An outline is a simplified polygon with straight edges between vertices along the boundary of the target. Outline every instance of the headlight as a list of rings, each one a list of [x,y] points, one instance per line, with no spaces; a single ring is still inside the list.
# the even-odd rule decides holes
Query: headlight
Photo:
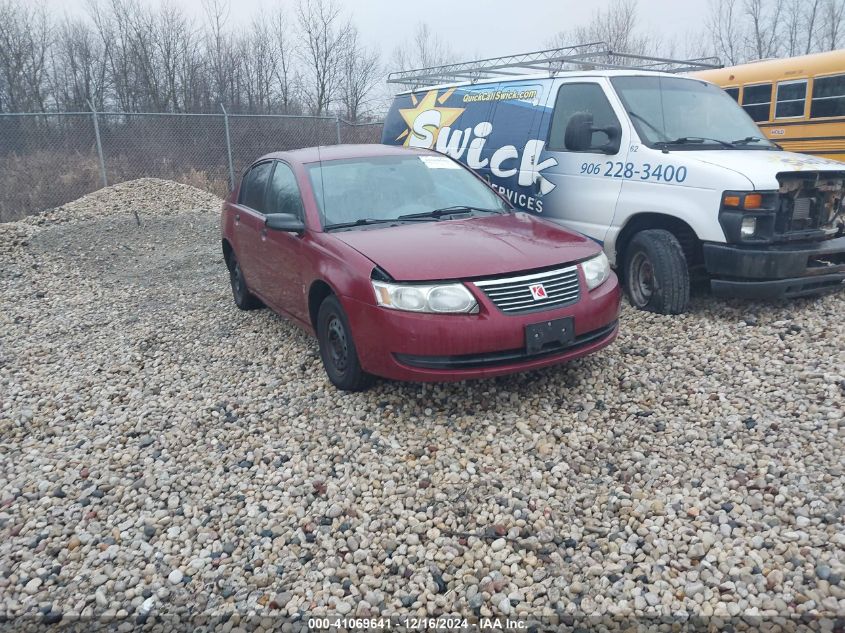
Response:
[[[464,285],[459,283],[429,285],[407,284],[396,284],[372,280],[372,284],[378,305],[388,308],[407,311],[433,313],[474,313],[478,311],[478,306],[474,297]]]
[[[607,280],[610,275],[610,269],[609,262],[603,250],[600,254],[582,263],[582,267],[584,272],[586,283],[589,291],[597,287]]]
[[[748,238],[753,237],[756,231],[756,217],[752,216],[747,216],[742,219],[740,231],[741,238]]]

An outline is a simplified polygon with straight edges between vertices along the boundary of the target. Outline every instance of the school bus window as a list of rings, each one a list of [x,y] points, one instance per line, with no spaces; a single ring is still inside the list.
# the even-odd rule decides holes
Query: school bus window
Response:
[[[777,89],[777,98],[776,103],[775,118],[795,118],[804,116],[807,84],[806,80],[799,81],[783,82],[778,84]]]
[[[726,88],[724,89],[727,94],[732,97],[735,101],[739,102],[739,88],[737,87],[733,87],[731,88]]]
[[[769,116],[771,101],[772,83],[749,86],[744,87],[742,106],[755,122],[765,121],[769,120]]]
[[[841,116],[845,116],[845,75],[837,75],[839,76],[819,77],[814,80],[810,117],[815,118]]]

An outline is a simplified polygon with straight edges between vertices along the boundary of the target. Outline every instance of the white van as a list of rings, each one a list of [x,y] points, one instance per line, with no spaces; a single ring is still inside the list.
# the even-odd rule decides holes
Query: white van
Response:
[[[715,294],[758,298],[803,296],[845,288],[845,215],[841,206],[845,188],[845,163],[783,151],[766,138],[739,105],[718,87],[700,79],[644,70],[584,70],[525,75],[499,60],[484,60],[478,68],[464,64],[392,74],[390,81],[406,84],[482,75],[479,80],[446,82],[397,94],[384,124],[383,143],[436,149],[476,170],[517,207],[583,233],[602,244],[611,263],[619,269],[632,303],[639,308],[670,314],[686,310],[691,278],[707,280]]]

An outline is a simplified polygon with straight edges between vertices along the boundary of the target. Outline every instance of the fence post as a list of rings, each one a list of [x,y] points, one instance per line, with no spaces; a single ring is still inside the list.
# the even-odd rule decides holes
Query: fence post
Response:
[[[88,104],[92,112],[93,123],[94,127],[96,143],[100,166],[102,180],[103,182],[103,187],[107,187],[108,185],[107,177],[99,129],[97,113],[91,101],[88,99]]]
[[[341,123],[340,119],[339,114],[336,114],[335,118],[336,126],[336,130],[337,144],[341,144]]]
[[[221,101],[220,106],[223,113],[225,135],[226,137],[226,142],[229,177],[229,191],[234,190],[234,176],[232,154],[228,120],[228,115],[222,102]]]

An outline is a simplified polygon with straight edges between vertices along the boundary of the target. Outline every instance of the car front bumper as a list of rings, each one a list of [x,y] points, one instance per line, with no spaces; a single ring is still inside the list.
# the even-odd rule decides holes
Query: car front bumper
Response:
[[[554,365],[592,353],[611,343],[617,337],[620,302],[620,289],[614,274],[592,293],[584,291],[583,278],[581,297],[577,303],[555,309],[512,315],[501,313],[478,288],[470,287],[479,304],[479,314],[457,315],[423,314],[386,309],[348,297],[341,298],[350,322],[353,337],[363,368],[370,373],[391,379],[411,381],[454,381],[497,376]],[[572,316],[574,321],[575,339],[567,345],[530,355],[525,349],[525,325]]]
[[[789,298],[814,295],[845,288],[845,236],[820,242],[793,244],[776,244],[763,247],[743,247],[734,245],[707,243],[703,245],[705,266],[711,277],[711,287],[714,294],[721,296],[736,296],[759,299],[770,298]]]

